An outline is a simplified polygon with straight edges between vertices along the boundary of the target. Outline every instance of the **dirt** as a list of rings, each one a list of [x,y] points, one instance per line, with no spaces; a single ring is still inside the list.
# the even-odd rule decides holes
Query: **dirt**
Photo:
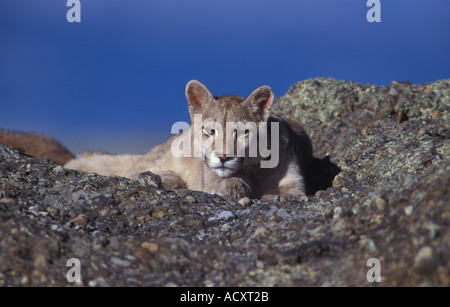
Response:
[[[0,144],[0,286],[321,286],[450,286],[450,280],[450,112],[450,79],[426,84],[411,84],[407,82],[394,82],[387,88],[319,77],[297,83],[286,94],[276,100],[274,108],[280,114],[303,124],[311,137],[316,158],[312,170],[307,176],[310,186],[308,199],[288,200],[279,197],[272,202],[245,199],[234,200],[199,192],[184,190],[166,191],[161,188],[159,178],[152,174],[134,181],[118,177],[107,177],[68,170],[50,161],[37,159]],[[68,282],[68,259],[79,259],[81,282]],[[369,281],[376,267],[370,259],[378,260],[380,281]]]

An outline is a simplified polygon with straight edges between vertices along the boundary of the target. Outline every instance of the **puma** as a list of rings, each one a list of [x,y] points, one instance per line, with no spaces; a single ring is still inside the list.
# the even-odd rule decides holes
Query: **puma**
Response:
[[[268,86],[260,86],[246,98],[228,95],[215,98],[201,81],[191,80],[186,87],[186,95],[192,124],[187,130],[172,136],[165,142],[143,155],[111,155],[100,153],[85,153],[68,162],[64,167],[86,172],[94,172],[102,175],[115,176],[122,176],[133,179],[148,171],[159,175],[164,189],[178,189],[183,188],[202,191],[232,198],[240,198],[244,197],[270,199],[277,195],[288,198],[305,196],[305,186],[303,172],[312,161],[312,148],[310,140],[302,126],[296,123],[286,120],[270,111],[274,98],[273,90]],[[260,152],[250,154],[250,144],[259,145],[265,137],[271,154],[264,156]],[[230,123],[241,123],[231,130],[223,128]],[[259,130],[249,129],[257,125],[268,128]],[[185,154],[174,154],[174,148],[182,150]],[[187,144],[191,144],[193,148],[186,148]],[[237,148],[243,148],[240,155]],[[271,166],[263,167],[264,163]]]

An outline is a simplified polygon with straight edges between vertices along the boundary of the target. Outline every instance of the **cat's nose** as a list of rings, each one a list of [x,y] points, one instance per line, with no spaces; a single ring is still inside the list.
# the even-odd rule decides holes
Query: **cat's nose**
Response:
[[[226,163],[225,162],[232,159],[232,157],[227,157],[224,155],[222,156],[220,156],[219,159],[222,163]]]

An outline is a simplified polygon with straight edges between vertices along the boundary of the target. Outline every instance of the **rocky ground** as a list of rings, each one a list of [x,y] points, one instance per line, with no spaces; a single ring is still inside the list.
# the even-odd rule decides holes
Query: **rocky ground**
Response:
[[[185,190],[163,191],[157,176],[150,176],[134,181],[122,178],[109,178],[92,174],[84,175],[47,161],[39,160],[0,144],[0,286],[138,286],[417,286],[450,286],[450,79],[422,85],[394,82],[387,88],[321,78],[296,83],[285,96],[278,98],[274,108],[280,114],[303,123],[312,139],[315,152],[316,184],[307,200],[287,201],[281,198],[271,203],[248,199],[227,200],[215,195]],[[81,262],[81,283],[69,283],[66,278],[67,260],[75,257]],[[367,260],[376,257],[380,262],[381,282],[370,283],[366,278],[368,270]]]

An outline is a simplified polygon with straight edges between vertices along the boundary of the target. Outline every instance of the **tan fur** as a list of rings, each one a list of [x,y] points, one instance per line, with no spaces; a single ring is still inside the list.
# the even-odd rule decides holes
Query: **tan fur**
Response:
[[[0,130],[0,143],[11,147],[24,149],[26,153],[40,159],[49,159],[61,165],[63,165],[75,157],[75,156],[60,144],[51,138],[40,134],[16,132],[3,130]]]
[[[230,197],[271,198],[276,195],[287,197],[297,197],[305,195],[302,168],[307,167],[312,157],[311,143],[303,128],[299,124],[290,123],[269,111],[273,101],[273,93],[269,86],[263,86],[255,90],[247,99],[237,96],[225,96],[214,98],[205,86],[200,82],[193,80],[185,87],[191,119],[191,127],[187,133],[175,135],[162,144],[156,147],[147,154],[138,156],[128,155],[85,154],[67,163],[65,167],[88,172],[94,172],[104,175],[117,175],[135,179],[143,172],[150,171],[160,175],[164,187],[169,189],[184,188],[208,192]],[[172,155],[171,148],[173,142],[178,138],[191,138],[191,143],[195,144],[194,136],[195,114],[202,115],[202,129],[201,136],[203,144],[214,137],[216,144],[226,139],[226,130],[221,134],[210,129],[215,122],[225,127],[226,122],[256,122],[279,123],[279,164],[273,168],[261,168],[260,163],[263,158],[259,156],[240,158],[225,145],[219,153],[216,145],[203,147],[202,157],[176,157]],[[249,142],[250,135],[246,134],[239,137],[234,133],[234,143]],[[225,162],[225,155],[229,158]]]
[[[94,172],[102,175],[109,176],[115,176],[115,175],[124,177],[128,170],[141,160],[145,156],[141,155],[110,155],[105,153],[91,152],[87,152],[68,162],[65,166],[66,168],[75,169],[84,172]]]

